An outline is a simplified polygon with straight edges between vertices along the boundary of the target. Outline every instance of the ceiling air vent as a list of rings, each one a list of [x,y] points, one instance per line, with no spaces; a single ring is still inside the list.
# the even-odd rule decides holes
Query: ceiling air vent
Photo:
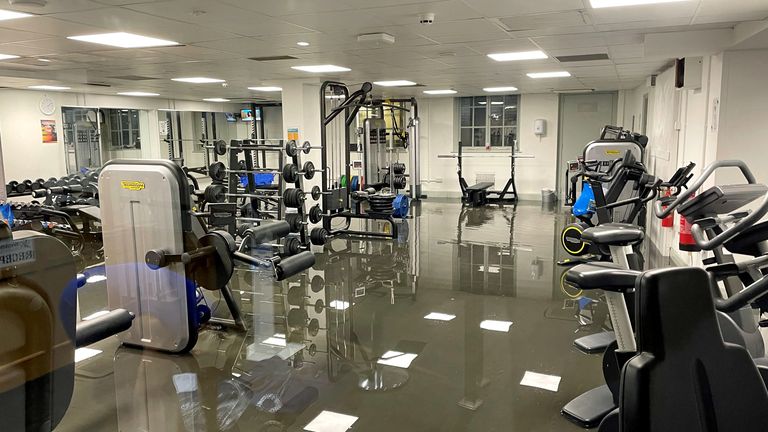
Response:
[[[609,56],[604,53],[600,53],[596,54],[575,55],[561,56],[556,56],[557,60],[564,63],[567,62],[576,62],[591,61],[608,60]]]
[[[248,58],[251,60],[264,62],[267,61],[288,60],[298,59],[295,57],[287,55],[282,55],[284,56],[272,56],[258,57],[254,57]]]
[[[111,85],[106,83],[94,83],[88,82],[84,84],[89,86],[106,87],[111,87]]]

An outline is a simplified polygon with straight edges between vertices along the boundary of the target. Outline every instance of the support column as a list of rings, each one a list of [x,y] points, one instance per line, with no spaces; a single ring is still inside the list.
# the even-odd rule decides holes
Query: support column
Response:
[[[282,104],[283,138],[287,140],[297,133],[298,137],[296,140],[299,145],[308,140],[312,146],[320,146],[320,85],[317,81],[297,80],[291,80],[280,83],[282,88]],[[309,154],[300,153],[302,163],[310,160],[318,170],[323,168],[321,164],[321,149],[312,149]],[[321,176],[327,173],[316,173],[314,178],[310,180],[304,180],[304,190],[308,193],[314,185],[321,186]],[[308,209],[315,202],[308,198]]]

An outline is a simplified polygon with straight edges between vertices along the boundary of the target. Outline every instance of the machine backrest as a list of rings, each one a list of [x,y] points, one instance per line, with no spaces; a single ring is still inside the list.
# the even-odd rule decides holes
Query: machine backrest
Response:
[[[625,365],[621,379],[620,409],[623,432],[649,432],[676,431],[697,432],[738,431],[742,432],[765,431],[768,424],[768,393],[753,361],[744,348],[723,342],[719,328],[706,272],[699,268],[675,268],[651,271],[644,274],[637,284],[637,324],[638,354]]]
[[[60,422],[70,404],[74,381],[74,344],[76,311],[77,275],[74,259],[69,248],[57,239],[34,231],[14,232],[14,238],[0,241],[0,254],[4,258],[0,263],[0,328],[4,334],[0,338],[0,421],[0,430],[14,432],[51,430]]]

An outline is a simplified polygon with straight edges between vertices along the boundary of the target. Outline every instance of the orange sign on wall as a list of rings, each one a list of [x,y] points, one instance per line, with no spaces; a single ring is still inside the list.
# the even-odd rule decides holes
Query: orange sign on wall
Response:
[[[289,140],[293,140],[298,141],[299,139],[299,129],[297,128],[288,128],[287,133],[287,139]]]
[[[43,143],[57,143],[56,120],[41,120],[41,124],[42,140]]]

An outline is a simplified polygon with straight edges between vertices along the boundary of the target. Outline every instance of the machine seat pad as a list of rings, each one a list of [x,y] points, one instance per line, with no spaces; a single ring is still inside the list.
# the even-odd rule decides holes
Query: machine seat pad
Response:
[[[755,256],[755,257],[763,255],[758,246],[758,243],[768,240],[768,221],[764,221],[749,228],[740,233],[724,244],[725,248],[731,253]]]
[[[625,292],[634,289],[637,278],[640,276],[641,272],[633,270],[628,270],[612,263],[588,263],[578,265],[568,270],[565,279],[566,283],[578,289],[586,290],[601,289],[606,291],[619,292]]]
[[[644,239],[644,231],[636,225],[624,223],[606,223],[586,229],[582,234],[582,240],[596,245],[615,246],[626,246],[638,243]]]
[[[488,189],[494,185],[494,183],[490,182],[482,182],[471,186],[467,187],[467,190],[474,191],[484,190]]]

